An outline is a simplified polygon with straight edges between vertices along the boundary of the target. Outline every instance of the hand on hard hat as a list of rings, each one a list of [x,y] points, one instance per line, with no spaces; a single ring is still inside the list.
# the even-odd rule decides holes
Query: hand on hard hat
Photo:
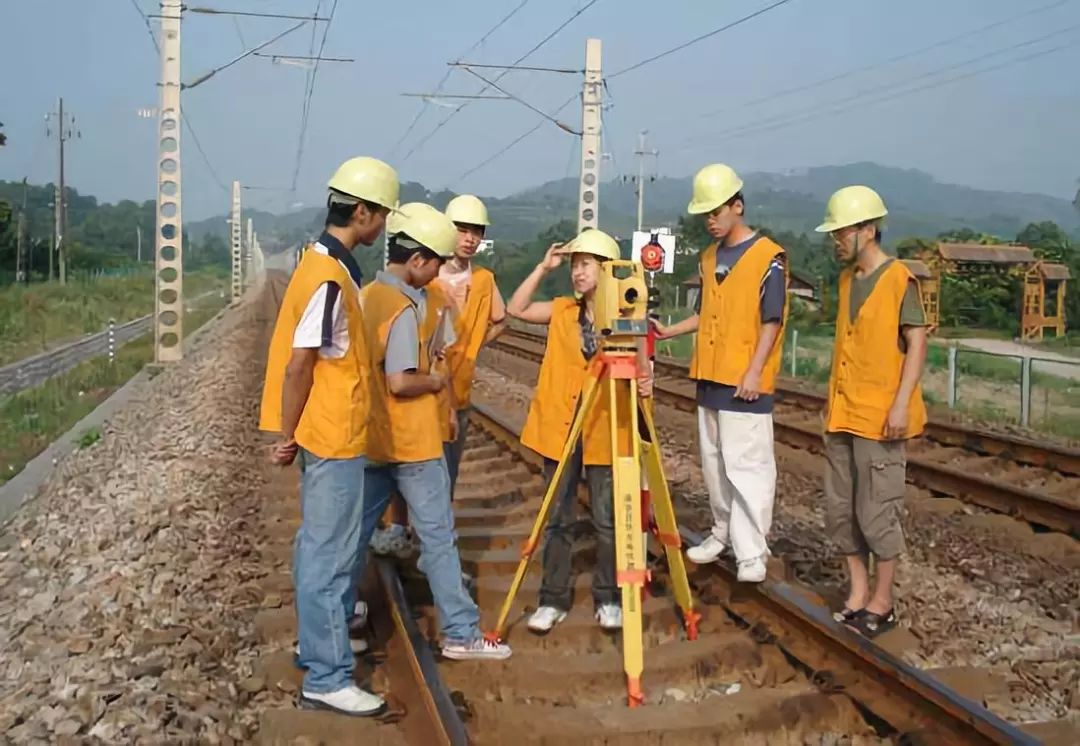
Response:
[[[392,235],[403,234],[442,257],[447,258],[453,256],[457,243],[457,231],[452,221],[443,213],[432,206],[424,203],[416,202],[403,205],[387,221],[387,232]]]
[[[741,191],[743,187],[743,182],[733,169],[726,165],[717,163],[706,166],[697,172],[694,178],[692,199],[687,208],[688,214],[707,214],[724,204]]]
[[[448,203],[445,211],[447,216],[455,223],[461,223],[471,225],[486,226],[490,225],[487,209],[483,202],[473,195],[464,194],[454,198]]]
[[[563,263],[563,254],[560,249],[566,244],[557,242],[551,244],[546,252],[544,257],[539,265],[546,271],[551,271],[558,268]]]
[[[816,232],[830,233],[846,227],[885,217],[888,213],[884,203],[879,194],[871,188],[859,184],[838,189],[830,198],[827,204],[823,223],[816,228]]]
[[[341,164],[328,183],[328,187],[334,192],[359,200],[364,200],[392,210],[397,207],[400,187],[397,173],[391,166],[380,160],[368,157],[355,157]]]
[[[597,229],[590,229],[582,232],[571,241],[558,248],[557,253],[567,255],[578,253],[588,253],[604,259],[617,260],[621,258],[621,253],[617,242],[608,234]]]

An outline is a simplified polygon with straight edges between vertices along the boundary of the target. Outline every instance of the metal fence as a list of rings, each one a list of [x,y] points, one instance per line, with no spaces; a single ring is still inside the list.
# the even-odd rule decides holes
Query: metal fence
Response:
[[[922,381],[924,396],[928,402],[966,413],[980,419],[1002,422],[1040,430],[1072,438],[1080,438],[1080,358],[1072,360],[1062,356],[1041,356],[1037,350],[1028,355],[990,353],[955,344],[931,343]],[[792,329],[785,340],[783,374],[810,383],[824,384],[828,379],[832,356],[833,337]]]

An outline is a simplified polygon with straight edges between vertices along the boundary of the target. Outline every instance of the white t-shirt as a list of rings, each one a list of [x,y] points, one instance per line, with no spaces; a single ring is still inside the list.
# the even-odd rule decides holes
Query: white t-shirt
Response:
[[[359,293],[360,288],[352,280],[350,275],[349,287],[344,289],[339,287],[336,282],[324,282],[316,289],[308,303],[294,331],[293,348],[311,349],[318,348],[320,357],[330,359],[337,359],[343,357],[349,348],[349,339],[347,318],[341,303],[341,291]],[[320,243],[315,243],[309,250],[329,256],[329,250]]]

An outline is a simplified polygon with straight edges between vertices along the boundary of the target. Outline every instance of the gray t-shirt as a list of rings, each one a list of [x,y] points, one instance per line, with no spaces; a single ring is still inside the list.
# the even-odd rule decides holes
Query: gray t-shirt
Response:
[[[405,309],[392,323],[388,336],[384,368],[386,375],[416,370],[419,366],[419,315],[426,313],[426,291],[422,288],[413,288],[389,272],[379,271],[376,275],[376,281],[388,284],[400,290],[413,302],[413,306]],[[452,345],[455,340],[452,325],[448,325],[446,332],[446,346]]]
[[[716,411],[769,414],[774,410],[774,395],[763,394],[753,402],[734,397],[738,387],[709,381],[698,380],[697,385],[697,405]],[[762,323],[782,322],[786,299],[786,287],[783,254],[774,258],[762,279],[760,293],[760,313]],[[755,234],[746,240],[730,247],[718,246],[716,254],[716,276],[720,281],[729,274],[741,257],[761,238]],[[700,314],[701,295],[699,292],[696,310]]]

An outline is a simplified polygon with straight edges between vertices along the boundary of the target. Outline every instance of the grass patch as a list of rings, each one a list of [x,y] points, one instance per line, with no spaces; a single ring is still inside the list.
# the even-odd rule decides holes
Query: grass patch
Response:
[[[8,286],[0,289],[0,351],[0,365],[11,363],[68,341],[106,329],[110,317],[121,323],[153,312],[153,273],[142,272],[131,276],[121,277],[105,277],[88,282],[71,282],[64,286],[54,283]],[[204,268],[184,276],[185,297],[193,298],[210,290],[226,286],[226,274],[218,268]]]
[[[26,464],[93,410],[153,359],[152,335],[147,334],[120,348],[111,364],[105,356],[86,361],[64,374],[50,379],[41,386],[0,399],[0,484],[7,481],[23,469]],[[190,334],[216,314],[225,302],[212,295],[184,314],[185,333]],[[101,439],[101,432],[96,428],[91,428],[79,435],[78,446],[87,448]]]

